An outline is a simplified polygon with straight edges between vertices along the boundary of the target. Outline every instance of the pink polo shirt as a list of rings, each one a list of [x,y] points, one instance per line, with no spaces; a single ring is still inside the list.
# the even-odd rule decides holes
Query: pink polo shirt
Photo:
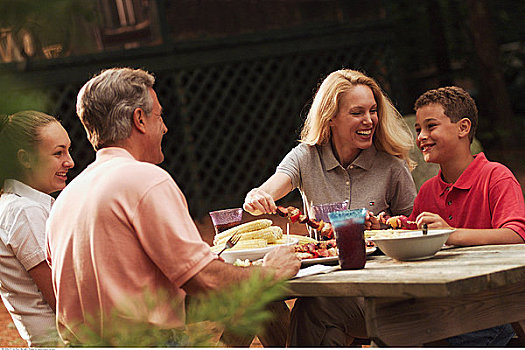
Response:
[[[189,214],[185,197],[169,174],[158,166],[136,160],[123,148],[105,148],[97,152],[96,161],[90,165],[67,186],[58,197],[53,207],[46,227],[48,258],[52,268],[53,280],[57,298],[57,317],[61,336],[67,340],[82,340],[75,326],[94,316],[95,331],[102,333],[109,324],[107,316],[117,306],[123,305],[131,311],[131,316],[119,312],[118,317],[140,319],[167,329],[184,325],[184,292],[181,287],[216,257],[201,237]],[[145,290],[155,293],[160,290],[167,292],[167,301],[176,305],[174,309],[156,298],[157,309],[149,312],[143,297]]]
[[[423,211],[439,214],[451,227],[480,229],[501,228],[510,228],[525,239],[525,207],[524,200],[520,185],[510,170],[500,163],[488,161],[483,153],[479,153],[454,184],[448,184],[442,180],[441,173],[425,182],[422,186],[415,200],[413,211],[409,219],[413,220]]]

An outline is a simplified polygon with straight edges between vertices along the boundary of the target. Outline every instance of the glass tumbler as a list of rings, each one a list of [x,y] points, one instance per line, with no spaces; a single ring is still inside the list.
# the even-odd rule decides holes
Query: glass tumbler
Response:
[[[341,202],[329,203],[317,205],[313,205],[312,207],[314,211],[316,221],[317,220],[322,220],[325,222],[330,222],[330,220],[328,216],[328,213],[336,211],[340,211],[348,209],[348,200]]]
[[[227,209],[209,212],[211,219],[215,229],[215,234],[218,234],[232,227],[237,225],[241,223],[242,217],[242,208],[234,208],[230,209]]]
[[[338,211],[329,213],[328,215],[334,228],[339,255],[339,260],[341,269],[359,269],[364,268],[366,261],[366,250],[364,236],[364,226],[367,210],[363,208],[359,209]]]

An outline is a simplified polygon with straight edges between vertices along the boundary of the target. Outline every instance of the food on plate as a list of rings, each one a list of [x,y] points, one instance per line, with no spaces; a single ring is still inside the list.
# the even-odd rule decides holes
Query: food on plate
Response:
[[[289,238],[290,240],[295,239],[299,240],[297,244],[313,243],[317,243],[319,242],[315,239],[308,236],[302,235],[292,234],[288,234],[290,235],[285,235],[283,239]]]
[[[392,238],[407,237],[412,236],[414,235],[414,231],[404,230],[384,229],[386,230],[374,230],[364,231],[365,237],[365,241],[366,239],[367,243],[374,239],[379,238]],[[420,232],[422,231],[418,231],[416,232]]]
[[[387,216],[383,217],[384,221],[383,223],[384,223],[390,226],[391,228],[396,229],[404,229],[413,230],[418,228],[416,222],[414,221],[409,221],[407,217],[403,215],[398,215],[400,216],[393,216],[391,217]]]
[[[278,206],[276,211],[279,216],[287,218],[292,223],[296,223],[296,222],[308,225],[317,231],[321,236],[322,240],[329,240],[334,238],[334,233],[333,228],[331,224],[322,220],[317,221],[317,220],[310,218],[306,215],[302,214],[300,210],[292,206],[284,207]]]
[[[281,228],[277,226],[270,226],[270,227],[254,231],[240,233],[240,238],[239,242],[252,240],[259,239],[263,239],[270,243],[274,243],[283,237],[283,232]],[[214,245],[224,245],[231,236],[227,236],[220,239],[214,239]]]
[[[231,248],[227,251],[236,250],[244,250],[249,249],[264,248],[270,245],[284,244],[288,242],[283,238],[283,230],[277,226],[272,226],[273,222],[267,219],[261,219],[242,224],[220,233],[215,236],[211,250],[216,253],[219,253],[224,247],[229,238],[234,234],[239,234],[241,239]]]
[[[295,251],[297,256],[301,259],[311,259],[316,258],[337,256],[338,254],[335,238],[331,240],[322,241],[315,243],[311,243],[299,244],[295,245]]]
[[[248,240],[240,241],[231,248],[226,250],[230,251],[233,250],[242,250],[249,249],[264,248],[268,246],[268,242],[264,239],[250,239]],[[214,253],[218,253],[224,248],[225,242],[223,244],[219,244],[211,246],[210,248]]]
[[[241,233],[255,231],[270,227],[274,223],[268,219],[260,219],[241,224],[233,227],[220,233],[215,235],[214,240],[214,245],[215,242],[224,238],[228,239],[232,235],[235,233]]]
[[[263,259],[259,259],[254,261],[253,262],[248,259],[236,259],[234,263],[232,264],[235,266],[245,267],[254,266],[262,266],[263,262]]]
[[[264,239],[249,239],[251,240],[240,241],[231,248],[226,250],[241,250],[250,249],[263,248],[268,246],[268,242]],[[211,247],[212,251],[216,253],[220,252],[224,247],[224,244],[218,244],[220,245],[215,245]]]

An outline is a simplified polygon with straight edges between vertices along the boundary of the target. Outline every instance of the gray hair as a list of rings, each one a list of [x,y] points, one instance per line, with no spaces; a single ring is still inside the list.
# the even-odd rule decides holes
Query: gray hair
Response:
[[[87,133],[89,139],[95,150],[111,145],[118,141],[128,138],[131,134],[133,112],[138,108],[142,108],[146,114],[150,114],[153,107],[152,99],[149,93],[148,89],[153,87],[155,79],[151,74],[141,69],[121,68],[113,68],[102,71],[87,82],[81,89],[77,97],[76,111]]]

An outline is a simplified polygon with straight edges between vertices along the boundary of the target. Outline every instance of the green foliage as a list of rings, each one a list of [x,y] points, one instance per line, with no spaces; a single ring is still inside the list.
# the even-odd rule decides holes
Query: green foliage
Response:
[[[128,300],[113,310],[109,318],[105,320],[104,330],[100,333],[101,315],[88,318],[87,322],[79,327],[75,335],[82,340],[82,344],[70,344],[74,346],[99,347],[114,346],[119,347],[128,346],[141,347],[164,346],[191,347],[205,347],[216,346],[218,330],[224,329],[236,335],[243,336],[254,335],[261,331],[264,323],[270,319],[271,313],[264,308],[268,303],[281,297],[284,293],[285,282],[276,283],[269,277],[262,278],[259,273],[254,273],[251,278],[236,285],[232,285],[221,291],[191,297],[187,306],[186,325],[183,329],[162,329],[154,325],[151,318],[159,320],[158,324],[162,324],[162,315],[166,313],[164,307],[171,307],[174,311],[178,310],[181,306],[169,299],[169,295],[164,291],[153,293],[145,291],[138,301],[135,297]],[[141,321],[148,318],[149,322]]]
[[[0,90],[3,92],[0,95],[0,114],[12,114],[24,110],[35,110],[50,113],[52,111],[47,111],[49,104],[49,98],[47,94],[41,90],[31,88],[24,83],[20,81],[12,75],[5,75],[0,78]],[[27,87],[21,90],[21,86]]]
[[[284,292],[284,283],[276,284],[268,277],[262,279],[257,272],[251,279],[236,286],[231,286],[226,290],[215,295],[211,295],[206,298],[200,298],[193,301],[189,304],[187,319],[189,323],[211,320],[224,326],[233,333],[240,335],[248,335],[258,333],[261,329],[263,322],[269,319],[271,314],[263,309],[268,303],[282,296]]]

